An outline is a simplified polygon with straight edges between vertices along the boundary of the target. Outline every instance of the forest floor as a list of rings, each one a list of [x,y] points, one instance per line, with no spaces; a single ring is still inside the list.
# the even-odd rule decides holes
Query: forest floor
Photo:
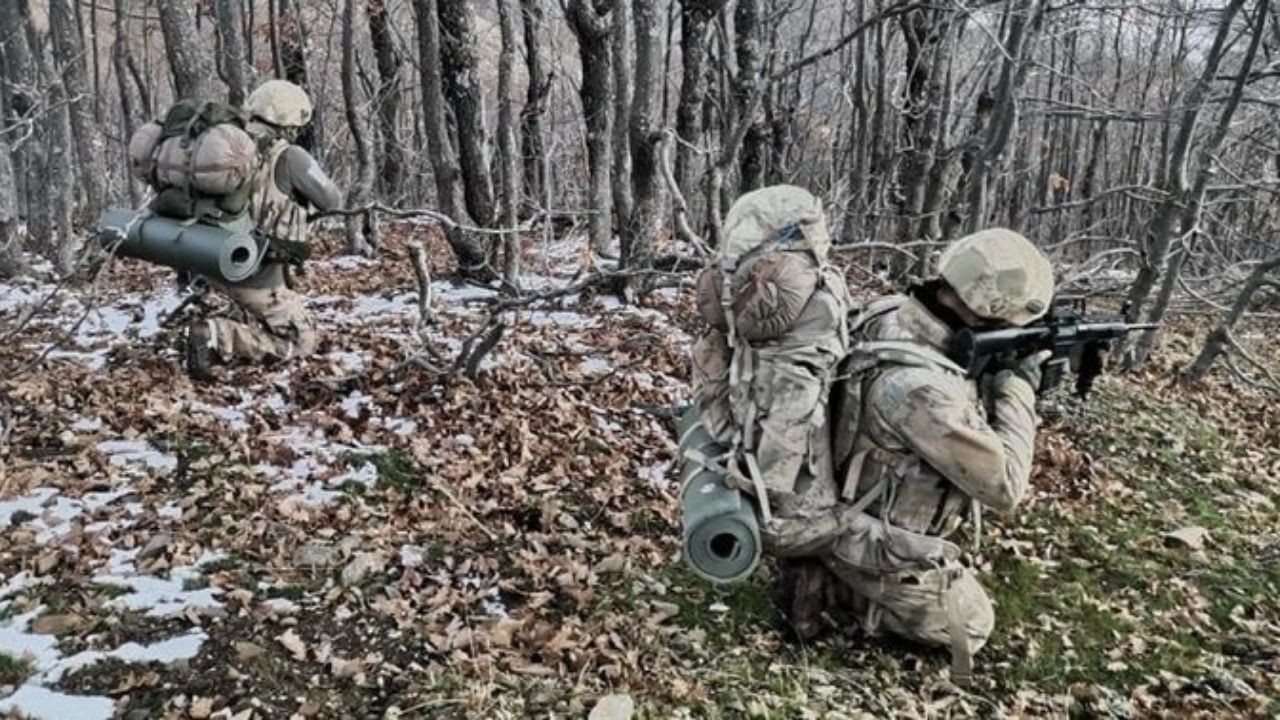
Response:
[[[604,694],[628,694],[641,718],[717,718],[1273,716],[1280,696],[1280,411],[1276,403],[1222,374],[1192,388],[1175,382],[1177,368],[1198,345],[1205,317],[1183,319],[1151,366],[1137,375],[1104,379],[1088,404],[1056,399],[1048,410],[1030,500],[1015,513],[988,522],[974,563],[997,603],[997,628],[968,693],[948,683],[946,655],[843,629],[805,646],[785,643],[776,626],[767,566],[749,583],[718,590],[693,578],[679,560],[673,430],[662,410],[687,400],[686,348],[697,328],[686,289],[659,291],[638,307],[588,293],[524,311],[474,382],[400,364],[422,349],[414,330],[417,297],[404,236],[430,241],[437,275],[448,277],[444,249],[428,230],[399,228],[379,260],[335,259],[314,262],[300,284],[327,336],[317,355],[289,368],[233,368],[224,384],[196,387],[180,370],[180,333],[158,321],[179,302],[170,273],[122,262],[107,277],[90,309],[81,290],[58,293],[17,337],[5,337],[22,309],[48,295],[50,285],[25,281],[0,285],[0,479],[0,713],[60,718],[462,718],[584,717]],[[439,355],[451,356],[484,318],[489,288],[437,282],[439,323],[428,332]],[[578,257],[569,244],[530,248],[532,283],[564,284]],[[1246,343],[1280,372],[1276,322],[1256,322],[1240,333]]]

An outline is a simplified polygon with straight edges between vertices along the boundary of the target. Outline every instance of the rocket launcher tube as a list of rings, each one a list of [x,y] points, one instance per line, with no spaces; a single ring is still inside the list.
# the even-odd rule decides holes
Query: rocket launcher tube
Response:
[[[117,254],[208,277],[216,281],[232,284],[248,279],[259,269],[265,250],[264,244],[250,232],[239,232],[218,226],[141,213],[126,209],[108,209],[101,217],[98,227],[99,241],[107,248],[118,242]]]
[[[762,546],[757,516],[751,498],[739,490],[726,484],[724,470],[718,460],[727,449],[715,441],[697,419],[695,409],[691,408],[682,417],[680,424],[681,477],[682,481],[681,504],[683,528],[683,554],[686,562],[695,574],[714,583],[724,584],[745,580],[758,565],[762,554]]]

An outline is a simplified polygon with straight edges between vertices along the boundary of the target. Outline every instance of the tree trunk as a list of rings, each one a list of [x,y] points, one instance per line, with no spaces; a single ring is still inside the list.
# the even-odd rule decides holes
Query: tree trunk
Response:
[[[25,269],[21,256],[20,220],[16,201],[17,193],[16,180],[10,160],[11,156],[10,148],[4,138],[0,136],[0,280],[9,278],[22,273]]]
[[[70,149],[70,123],[67,108],[67,94],[57,75],[53,72],[45,50],[45,36],[40,27],[47,26],[45,19],[36,17],[28,0],[22,0],[21,5],[25,17],[24,30],[31,53],[39,90],[36,94],[43,101],[44,107],[38,110],[42,154],[33,184],[32,211],[29,220],[32,237],[43,245],[63,275],[72,274],[78,249],[72,230],[72,184]]]
[[[437,204],[441,212],[458,222],[469,222],[462,191],[461,174],[448,132],[442,86],[440,48],[440,30],[437,0],[415,0],[419,47],[419,67],[422,92],[422,111],[429,155],[436,184]],[[464,274],[484,274],[488,260],[488,244],[483,237],[469,235],[458,229],[452,229],[446,235]]]
[[[136,128],[137,111],[134,106],[132,91],[129,84],[128,63],[129,56],[127,15],[125,11],[125,0],[114,0],[114,31],[115,37],[112,48],[112,61],[119,98],[124,138],[131,138]],[[140,200],[139,183],[133,178],[131,173],[126,173],[124,179],[127,190],[130,206],[137,206]],[[129,168],[127,142],[121,144],[117,162],[120,167]]]
[[[1195,234],[1199,232],[1199,225],[1207,187],[1215,162],[1215,156],[1226,137],[1240,102],[1265,29],[1269,0],[1259,0],[1256,7],[1257,23],[1254,27],[1249,46],[1234,79],[1231,92],[1221,111],[1213,131],[1198,151],[1198,169],[1195,182],[1181,215],[1181,230],[1182,244],[1169,258],[1156,301],[1146,319],[1150,323],[1158,323],[1163,319],[1185,260],[1190,253]],[[1159,328],[1144,332],[1134,347],[1132,365],[1144,363],[1159,336]]]
[[[309,81],[309,75],[306,58],[307,28],[301,16],[302,6],[295,0],[278,0],[279,14],[280,52],[285,78],[306,90],[310,96],[314,107],[312,121],[300,131],[296,143],[306,149],[315,157],[323,159],[324,151],[324,101],[315,92]]]
[[[1011,137],[1015,137],[1018,119],[1017,95],[1025,80],[1029,63],[1024,60],[1034,42],[1041,20],[1042,7],[1040,0],[1025,0],[1018,10],[1013,11],[1004,45],[1008,53],[1003,63],[997,86],[992,94],[994,102],[992,120],[967,182],[969,212],[968,231],[975,232],[985,227],[988,222],[990,211],[989,184],[994,171],[999,168]]]
[[[365,5],[380,81],[376,99],[383,150],[379,163],[378,180],[378,193],[388,200],[395,200],[404,195],[405,163],[404,149],[399,136],[399,121],[401,101],[401,85],[400,70],[402,61],[395,39],[388,11],[389,0],[366,0]]]
[[[943,86],[943,60],[947,54],[946,41],[950,38],[954,11],[947,9],[917,9],[901,17],[900,22],[907,48],[906,61],[907,74],[905,85],[899,143],[903,149],[897,175],[898,241],[904,243],[916,240],[938,134],[942,131],[939,111]]]
[[[589,0],[571,0],[568,10],[570,26],[578,40],[582,69],[581,99],[587,132],[586,136],[590,177],[588,191],[590,215],[589,226],[589,237],[592,248],[598,253],[606,253],[612,236],[611,183],[612,156],[610,151],[613,102],[609,42],[611,25],[606,2],[593,2]]]
[[[359,207],[365,203],[372,190],[374,170],[367,126],[364,118],[361,114],[356,75],[355,4],[358,0],[343,0],[341,80],[345,113],[352,139],[356,161],[355,175],[348,192],[346,200],[347,207]],[[348,254],[369,256],[373,254],[371,233],[366,216],[353,215],[346,218],[346,250]]]
[[[227,86],[228,90],[227,98],[229,103],[238,106],[242,105],[247,95],[251,68],[246,68],[242,28],[240,0],[214,0],[219,53],[218,58],[218,67],[219,75]]]
[[[470,216],[482,226],[491,226],[494,220],[493,185],[489,170],[488,137],[483,93],[478,72],[479,59],[475,31],[475,9],[469,0],[437,0],[440,32],[440,56],[444,97],[453,111],[466,204]]]
[[[55,61],[61,70],[61,83],[67,95],[69,116],[77,163],[79,186],[83,195],[82,214],[88,222],[95,223],[103,208],[107,175],[103,154],[104,150],[99,127],[94,121],[90,82],[85,59],[85,51],[69,0],[48,0],[48,8]]]
[[[520,163],[517,154],[516,122],[512,84],[514,72],[517,38],[516,22],[518,10],[515,6],[516,0],[497,0],[502,44],[499,60],[498,92],[499,96],[499,115],[498,138],[501,169],[502,201],[501,225],[510,231],[504,236],[503,251],[503,277],[508,288],[517,288],[519,282],[521,246],[519,233],[517,232],[520,201]]]
[[[702,108],[708,92],[707,41],[710,22],[725,4],[725,0],[681,0],[681,31],[682,77],[680,96],[677,107],[676,130],[682,141],[677,148],[675,173],[677,183],[686,195],[691,217],[702,217],[703,200],[694,188],[701,188],[700,176],[705,164],[704,130]]]
[[[738,70],[735,87],[736,112],[741,120],[751,123],[745,134],[741,157],[739,195],[763,186],[764,179],[765,147],[767,136],[757,102],[748,107],[749,99],[761,90],[763,59],[761,47],[762,37],[761,18],[762,0],[738,0],[735,10],[734,21]]]
[[[661,176],[658,153],[663,122],[661,113],[664,78],[660,73],[662,54],[661,28],[656,0],[633,0],[633,16],[635,31],[635,94],[630,121],[630,138],[633,166],[633,191],[635,204],[631,219],[623,236],[620,266],[624,269],[644,268],[651,263],[654,245],[666,213],[667,195]],[[648,285],[642,280],[631,280],[623,289],[625,295],[632,296]]]
[[[614,97],[611,140],[613,157],[612,178],[612,193],[614,230],[620,235],[630,218],[633,210],[633,203],[631,182],[632,168],[628,121],[634,97],[633,83],[634,75],[633,55],[634,51],[634,31],[630,0],[614,0],[611,51],[610,61],[613,72]]]
[[[214,80],[216,76],[213,59],[201,41],[192,12],[194,7],[186,0],[156,0],[162,33],[164,37],[167,57],[172,75],[175,98],[213,99],[216,93]]]
[[[546,113],[552,78],[547,70],[542,48],[542,39],[540,35],[544,22],[543,0],[520,0],[524,26],[525,61],[528,80],[526,100],[520,116],[520,129],[524,170],[525,196],[535,205],[543,199],[545,190],[546,153],[544,143],[543,119]]]
[[[1247,310],[1254,294],[1267,282],[1269,274],[1280,268],[1280,254],[1265,260],[1254,267],[1226,315],[1209,335],[1204,346],[1187,371],[1187,375],[1193,379],[1201,379],[1206,375],[1216,361],[1227,349],[1235,326]]]
[[[13,189],[16,211],[21,218],[31,215],[32,176],[35,170],[33,156],[23,138],[26,132],[22,123],[37,101],[30,91],[33,80],[31,56],[26,33],[20,30],[25,27],[25,21],[17,3],[0,1],[0,26],[8,30],[0,31],[0,57],[3,61],[3,71],[0,75],[0,97],[3,101],[4,113],[0,118],[6,128],[2,138],[7,145],[15,181]]]

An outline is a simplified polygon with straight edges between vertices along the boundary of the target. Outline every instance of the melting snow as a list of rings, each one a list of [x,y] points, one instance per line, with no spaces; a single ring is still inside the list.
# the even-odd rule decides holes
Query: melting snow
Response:
[[[557,326],[579,328],[592,328],[597,326],[599,322],[597,318],[589,317],[576,312],[558,311],[534,311],[529,314],[528,320],[534,327]]]
[[[201,630],[147,645],[131,642],[110,651],[89,650],[64,659],[58,649],[56,636],[29,633],[30,624],[44,608],[41,608],[15,617],[0,627],[0,652],[27,659],[37,673],[15,692],[0,701],[0,713],[12,713],[41,720],[106,720],[114,715],[114,701],[104,697],[71,695],[48,689],[45,685],[59,682],[65,674],[108,659],[117,659],[126,663],[169,662],[196,657],[207,636]]]
[[[614,368],[611,362],[605,359],[596,357],[588,357],[581,362],[579,366],[579,372],[585,375],[602,375],[613,371]]]
[[[415,432],[418,427],[418,423],[413,420],[405,418],[390,418],[383,421],[382,425],[384,429],[398,436],[403,437],[407,436]]]
[[[156,451],[144,443],[125,440],[103,441],[96,446],[99,451],[109,456],[112,466],[125,466],[141,464],[150,470],[155,470],[165,472],[174,470],[177,466],[177,459],[172,455]]]
[[[107,697],[77,696],[66,694],[28,683],[12,695],[0,700],[0,712],[11,713],[34,720],[108,720],[114,716],[114,703]]]

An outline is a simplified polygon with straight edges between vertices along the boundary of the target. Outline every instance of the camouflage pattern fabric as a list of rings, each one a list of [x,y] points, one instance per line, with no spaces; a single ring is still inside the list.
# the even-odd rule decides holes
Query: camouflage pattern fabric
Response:
[[[234,301],[238,317],[224,316],[208,318],[211,335],[210,345],[224,362],[236,359],[254,362],[288,360],[308,355],[314,351],[318,341],[318,333],[300,295],[286,286],[282,265],[273,263],[265,266],[251,279],[233,286],[210,282],[210,286]]]

